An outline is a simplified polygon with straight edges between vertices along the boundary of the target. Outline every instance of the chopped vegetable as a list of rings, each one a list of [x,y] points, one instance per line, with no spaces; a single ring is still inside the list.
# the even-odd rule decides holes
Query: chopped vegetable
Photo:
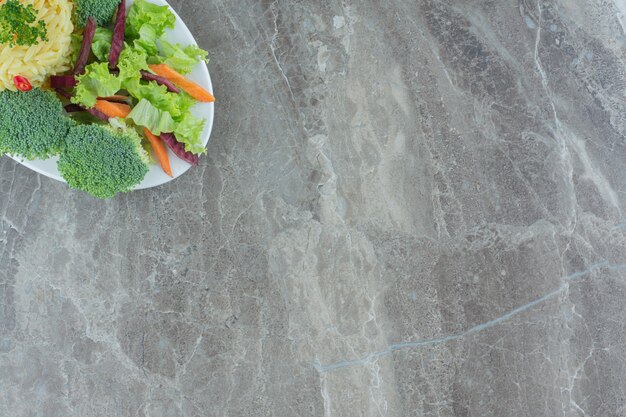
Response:
[[[206,59],[208,52],[195,45],[189,45],[184,47],[179,44],[172,44],[163,39],[160,41],[161,49],[161,53],[162,57],[159,57],[160,61],[181,74],[186,74],[192,71],[195,66],[202,60],[208,62]]]
[[[110,23],[118,7],[120,0],[76,0],[76,6],[77,18],[79,25],[84,26],[90,16],[94,18],[99,26],[104,26]]]
[[[193,98],[186,94],[176,94],[168,91],[166,87],[158,84],[155,82],[150,82],[146,84],[141,84],[139,79],[135,79],[124,83],[123,88],[127,90],[133,97],[139,100],[146,99],[154,106],[160,110],[166,111],[171,114],[174,120],[182,118],[196,102]]]
[[[134,47],[140,49],[144,51],[149,55],[153,56],[157,55],[158,51],[157,44],[157,35],[155,29],[151,26],[145,23],[139,30],[139,38],[133,40]]]
[[[201,139],[201,135],[204,128],[205,120],[197,118],[190,113],[187,113],[177,125],[174,131],[178,141],[184,144],[186,151],[196,154],[204,153],[206,149]]]
[[[71,34],[70,47],[70,62],[76,63],[74,62],[76,62],[79,55],[82,43],[83,38],[82,34],[75,32]]]
[[[214,102],[215,100],[214,96],[199,85],[189,80],[165,64],[155,64],[148,67],[155,73],[168,79],[188,93],[192,97],[201,102]]]
[[[105,121],[109,121],[109,117],[105,114],[98,110],[94,108],[86,109],[86,111],[90,113],[93,116],[101,120]]]
[[[72,99],[73,103],[82,105],[87,108],[91,108],[95,105],[97,98],[116,94],[120,89],[121,85],[120,80],[109,72],[108,63],[92,63],[86,67],[86,71],[84,75],[77,77],[78,83],[75,95]]]
[[[0,6],[0,44],[5,43],[12,47],[16,45],[27,46],[35,45],[40,41],[47,41],[47,29],[44,20],[36,21],[37,11],[32,4],[25,5],[21,4],[19,0],[8,0]]]
[[[148,25],[154,32],[155,38],[159,38],[164,34],[165,30],[174,28],[176,19],[174,15],[171,11],[168,6],[159,6],[144,0],[135,0],[128,14],[126,29],[126,36],[130,39],[136,39],[140,37],[140,30],[144,25]]]
[[[36,88],[28,92],[19,91],[15,92],[7,90],[0,92],[0,153],[6,153],[23,157],[30,160],[37,158],[45,158],[57,154],[70,127],[72,122],[65,114],[61,103],[57,96],[52,92]]]
[[[190,152],[185,151],[184,145],[177,140],[175,134],[171,133],[163,133],[160,137],[168,146],[172,151],[175,154],[181,159],[193,165],[198,165],[199,161],[198,156]]]
[[[31,84],[27,78],[22,76],[17,75],[13,79],[14,84],[19,91],[27,92],[31,90],[33,88]]]
[[[164,77],[154,74],[144,70],[141,70],[142,79],[149,81],[154,81],[159,84],[164,86],[171,92],[176,93],[180,93],[180,89],[176,87],[173,83]]]
[[[157,158],[164,172],[173,178],[173,176],[170,163],[168,154],[162,140],[157,136],[156,136],[146,128],[144,128],[144,134],[148,139]]]
[[[64,106],[65,111],[68,113],[87,112],[98,119],[108,122],[109,121],[109,117],[100,111],[94,108],[87,109],[84,107],[77,104],[70,103]]]
[[[116,117],[125,118],[131,113],[131,108],[128,104],[112,102],[105,100],[97,100],[94,108],[98,110],[110,118]]]
[[[74,70],[73,69],[74,74],[82,74],[89,58],[89,54],[94,37],[97,26],[96,22],[93,17],[90,16],[87,20],[86,26],[84,30],[82,43],[78,57],[75,63]]]
[[[72,96],[73,95],[69,92],[61,88],[54,89],[57,93],[58,94],[65,98],[69,100],[71,100]]]
[[[148,69],[147,59],[147,55],[141,50],[129,47],[123,49],[119,58],[119,77],[123,84],[124,83],[130,80],[139,80],[141,76],[141,71]]]
[[[95,32],[95,35],[91,47],[92,51],[98,60],[102,61],[106,60],[110,52],[112,43],[113,33],[110,29],[102,27],[98,27]]]
[[[113,95],[111,96],[101,97],[97,98],[100,99],[113,102],[127,102],[129,99],[129,97],[124,95]]]
[[[65,105],[64,108],[67,113],[71,113],[82,112],[86,110],[82,107],[78,105],[70,103],[70,104]]]
[[[142,181],[148,171],[149,157],[141,145],[141,140],[134,130],[128,129],[117,129],[96,125],[79,125],[71,129],[65,141],[58,163],[59,172],[72,188],[79,189],[99,198],[109,198],[120,192],[126,192]]]
[[[126,17],[126,0],[121,0],[121,1],[118,7],[113,34],[112,43],[109,58],[109,67],[113,69],[117,67],[118,60],[121,52],[124,46],[124,36]]]
[[[159,135],[163,132],[173,132],[176,127],[176,123],[168,112],[160,110],[155,107],[146,99],[142,99],[132,110],[132,112],[128,115],[128,119],[132,119],[135,124],[149,129],[154,134]]]
[[[50,77],[50,83],[51,87],[55,89],[66,88],[72,88],[76,86],[78,82],[73,75],[54,75]]]

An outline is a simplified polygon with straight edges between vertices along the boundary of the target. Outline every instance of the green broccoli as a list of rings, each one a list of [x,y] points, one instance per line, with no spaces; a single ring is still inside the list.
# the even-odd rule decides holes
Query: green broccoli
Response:
[[[87,19],[91,16],[93,16],[99,26],[105,26],[110,23],[113,17],[116,12],[121,0],[76,0],[76,10],[78,22],[81,26],[85,26]]]
[[[141,145],[141,140],[136,132],[127,128],[121,129],[99,125],[78,125],[71,128],[63,146],[58,163],[59,172],[72,188],[81,190],[101,199],[113,197],[116,193],[130,191],[132,187],[141,182],[148,171],[149,157]]]
[[[71,118],[67,117],[57,96],[52,92],[36,88],[28,92],[3,90],[0,94],[0,154],[5,153],[22,157],[31,160],[37,158],[44,159],[58,153],[67,134],[72,124]]]

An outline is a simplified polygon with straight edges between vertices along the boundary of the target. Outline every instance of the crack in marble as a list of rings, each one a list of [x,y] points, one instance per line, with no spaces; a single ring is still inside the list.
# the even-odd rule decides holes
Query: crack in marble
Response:
[[[463,332],[435,338],[425,339],[409,342],[402,342],[390,345],[385,349],[381,351],[371,353],[359,359],[346,360],[324,365],[317,360],[313,365],[318,372],[323,373],[345,368],[368,364],[373,362],[381,357],[387,356],[396,351],[401,350],[442,344],[464,338],[480,332],[510,319],[517,315],[530,309],[560,294],[569,287],[570,282],[577,280],[590,274],[599,269],[620,270],[626,270],[626,263],[620,264],[609,264],[606,260],[592,265],[586,270],[573,273],[563,278],[563,284],[556,289],[528,303],[514,309],[505,314],[486,322],[474,326]]]
[[[279,33],[278,22],[279,14],[275,11],[275,7],[277,2],[276,1],[270,5],[270,10],[273,16],[274,32],[269,45],[275,62],[280,72],[283,79],[284,79],[289,91],[293,103],[297,103],[289,80],[282,67],[276,53],[277,48],[276,43]]]
[[[552,96],[552,94],[549,88],[549,84],[547,76],[540,59],[539,53],[539,49],[541,37],[541,17],[542,13],[541,6],[541,0],[537,0],[537,6],[538,20],[536,36],[535,41],[534,60],[537,68],[541,77],[542,85],[548,97],[552,109],[556,127],[558,129],[560,129],[561,125]]]

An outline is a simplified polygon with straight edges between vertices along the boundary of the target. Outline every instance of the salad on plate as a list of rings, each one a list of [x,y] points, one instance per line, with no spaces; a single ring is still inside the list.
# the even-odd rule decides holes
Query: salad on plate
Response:
[[[202,135],[206,120],[193,114],[192,109],[197,103],[213,103],[215,99],[210,91],[186,77],[199,62],[206,61],[207,53],[194,44],[171,43],[166,38],[166,32],[174,28],[176,16],[167,5],[158,5],[146,0],[135,0],[128,9],[125,0],[0,0],[0,152],[28,160],[57,157],[57,170],[69,186],[100,198],[108,198],[133,189],[143,180],[152,165],[158,164],[166,175],[173,177],[170,158],[174,157],[196,166],[200,155],[206,152]]]

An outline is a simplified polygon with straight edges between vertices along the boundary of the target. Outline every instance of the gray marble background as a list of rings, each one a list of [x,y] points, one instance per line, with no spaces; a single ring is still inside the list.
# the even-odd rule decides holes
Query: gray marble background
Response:
[[[211,56],[210,68],[218,99],[214,132],[202,165],[166,186],[100,202],[32,172],[3,156],[0,160],[0,415],[13,417],[340,416],[626,416],[626,2],[622,0],[450,0],[328,1],[178,0],[172,2]]]

